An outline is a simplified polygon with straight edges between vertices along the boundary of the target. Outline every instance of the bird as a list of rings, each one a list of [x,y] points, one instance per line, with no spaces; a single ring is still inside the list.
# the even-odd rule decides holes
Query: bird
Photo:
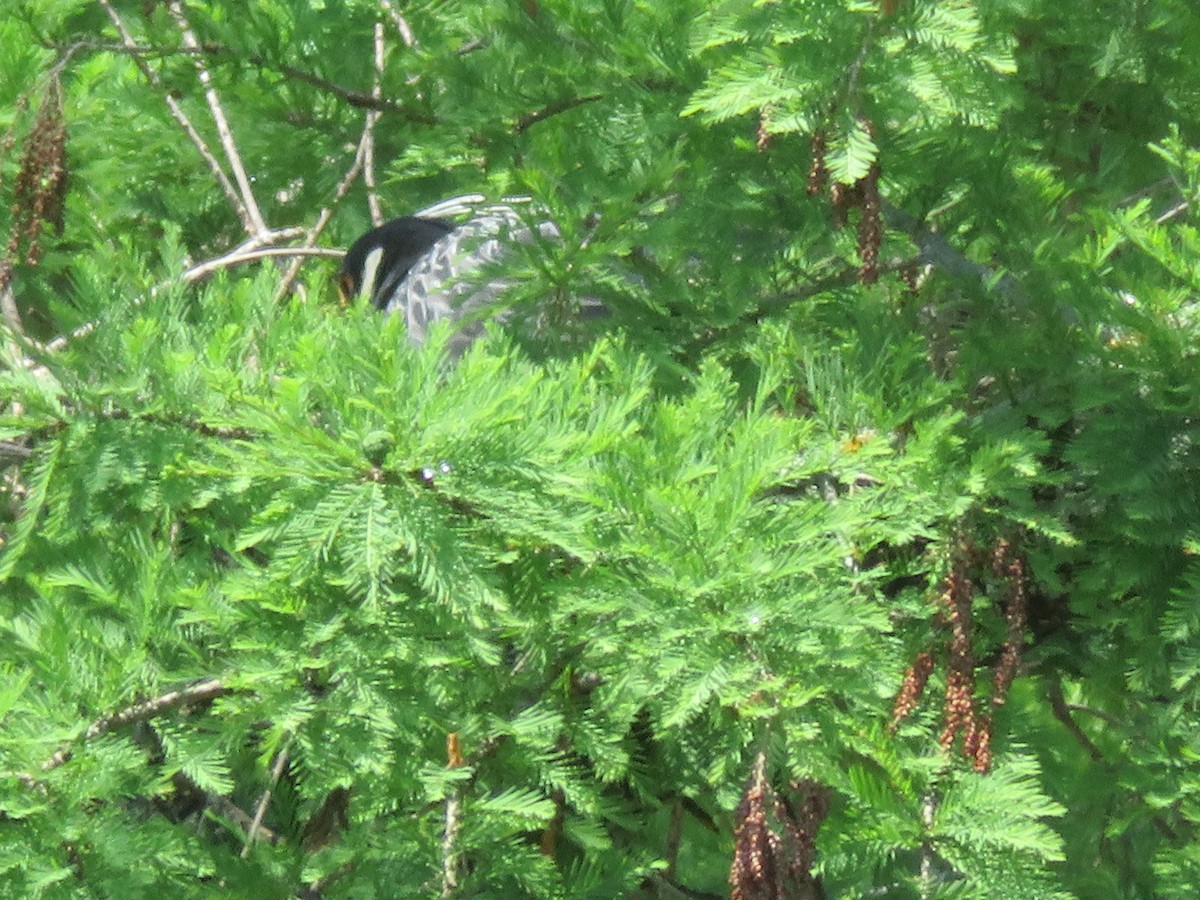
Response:
[[[348,248],[338,275],[339,294],[344,305],[359,299],[386,313],[404,315],[409,341],[419,345],[426,343],[431,325],[446,318],[458,323],[446,347],[451,358],[458,358],[483,332],[487,312],[494,311],[497,318],[506,320],[510,311],[499,308],[502,295],[514,282],[495,269],[515,245],[562,239],[558,227],[550,220],[531,222],[529,198],[507,198],[504,202],[488,205],[482,195],[467,195],[446,200],[411,215],[393,219],[363,234]],[[586,298],[580,304],[586,316],[597,314],[600,301]],[[444,220],[463,216],[464,212],[470,216],[458,226]],[[525,214],[517,208],[525,204]]]

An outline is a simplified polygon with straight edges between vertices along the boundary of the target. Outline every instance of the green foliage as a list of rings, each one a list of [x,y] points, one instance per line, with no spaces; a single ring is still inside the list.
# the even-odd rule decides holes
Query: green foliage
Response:
[[[114,4],[136,55],[100,4],[21,2],[0,28],[0,230],[8,239],[28,222],[16,198],[42,99],[61,84],[70,179],[61,234],[41,207],[40,259],[11,258],[0,412],[0,896],[353,896],[646,897],[726,893],[742,794],[757,754],[799,818],[805,783],[825,790],[812,870],[829,897],[1191,897],[1200,878],[1198,470],[1197,155],[1200,16],[1185,1],[1072,8],[1046,1],[646,2],[405,3],[402,17],[366,1]],[[456,366],[445,363],[443,327],[424,348],[409,346],[399,319],[328,305],[330,265],[310,259],[291,291],[274,259],[218,260],[205,280],[189,268],[263,235],[229,197],[166,103],[189,119],[231,182],[237,180],[196,71],[209,75],[265,222],[311,227],[353,162],[369,106],[382,210],[399,216],[458,193],[534,194],[564,236],[512,256],[513,299],[566,322],[578,297],[602,297],[613,316],[542,343],[492,329]],[[973,698],[992,742],[987,775],[938,742],[946,717],[935,698],[888,727],[905,671],[923,649],[937,658],[927,694],[948,691],[946,573],[967,572],[974,585]],[[1028,572],[1022,666],[1010,694],[991,701],[991,678],[1009,645],[1005,579],[982,559],[1003,538]],[[321,241],[343,247],[370,224],[366,186],[355,179]],[[832,218],[812,148],[831,181],[858,199]],[[879,284],[854,284],[867,249],[878,252]],[[375,19],[382,21],[384,68],[373,66]],[[181,8],[201,46],[183,53]]]

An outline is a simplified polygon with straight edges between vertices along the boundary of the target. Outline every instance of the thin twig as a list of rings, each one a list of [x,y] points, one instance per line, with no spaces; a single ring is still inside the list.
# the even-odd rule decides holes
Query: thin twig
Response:
[[[414,32],[405,18],[393,5],[389,0],[380,0],[380,6],[390,17],[406,46],[411,48],[417,44]]]
[[[223,256],[193,266],[182,273],[177,280],[190,284],[197,282],[218,270],[261,259],[281,257],[288,258],[317,257],[340,259],[345,253],[341,250],[308,246],[295,248],[263,247],[264,243],[276,240],[290,239],[304,233],[304,229],[293,227],[272,232],[250,239]],[[60,352],[72,341],[87,337],[100,325],[97,319],[80,325],[67,334],[59,336],[44,344],[25,338],[24,343],[35,353],[43,355]],[[32,356],[26,355],[21,364],[35,377],[47,377],[50,369]],[[174,279],[153,286],[146,296],[153,297],[161,290],[173,283]],[[133,300],[134,305],[140,305],[146,297]]]
[[[844,98],[849,99],[851,106],[857,109],[858,104],[854,102],[858,89],[858,83],[862,69],[877,34],[882,25],[882,19],[878,17],[871,17],[865,29],[862,42],[854,59],[847,68],[842,93]]]
[[[44,48],[58,52],[86,49],[117,53],[126,53],[142,58],[148,57],[163,58],[183,55],[228,56],[247,66],[281,75],[331,94],[355,108],[372,109],[401,116],[413,124],[438,125],[438,119],[430,114],[413,111],[400,101],[385,97],[373,97],[370,93],[347,87],[302,69],[274,61],[257,54],[246,55],[219,44],[207,42],[195,48],[175,47],[163,47],[136,43],[131,40],[123,43],[103,41],[80,41],[70,45],[52,42],[42,42]]]
[[[457,858],[454,850],[460,823],[461,797],[455,788],[445,798],[445,824],[441,848],[443,867],[441,897],[451,897],[458,885]]]
[[[119,15],[108,0],[98,0],[120,35],[124,46],[148,82],[160,91],[171,115],[184,131],[208,166],[219,186],[235,210],[240,220],[248,231],[253,231],[247,209],[217,159],[171,92],[165,89],[157,73],[150,68],[138,46]]]
[[[316,257],[334,259],[340,259],[345,255],[345,251],[339,249],[308,246],[299,247],[270,247],[236,253],[231,253],[216,259],[192,267],[183,273],[180,279],[190,284],[200,280],[212,272],[247,262],[271,258],[297,258]]]
[[[445,798],[445,822],[441,845],[442,863],[442,882],[441,897],[449,897],[453,895],[458,885],[459,856],[456,845],[458,833],[461,826],[461,788],[456,785],[449,789]],[[447,769],[459,768],[464,764],[457,732],[451,732],[447,737]]]
[[[514,133],[520,134],[535,125],[551,117],[568,111],[583,105],[599,101],[604,98],[604,94],[593,94],[588,96],[566,98],[550,103],[538,110],[522,115],[513,126]]]
[[[3,464],[16,461],[23,461],[28,459],[34,454],[30,448],[11,440],[0,441],[0,464]]]
[[[203,795],[207,804],[218,813],[230,819],[248,835],[254,826],[257,840],[273,845],[277,845],[283,841],[283,837],[260,822],[255,828],[252,817],[226,797],[206,791],[199,787],[195,786]]]
[[[23,334],[24,331],[12,287],[11,277],[0,277],[0,313],[6,326],[15,334]],[[7,275],[7,261],[0,261],[0,271]]]
[[[776,295],[765,300],[751,311],[740,317],[739,321],[743,323],[757,323],[771,316],[779,314],[799,301],[830,291],[856,285],[859,281],[859,265],[844,266],[844,267],[803,284],[780,292]],[[881,275],[902,271],[914,264],[914,259],[906,257],[896,257],[881,263],[878,268]]]
[[[333,209],[344,197],[361,171],[365,160],[368,133],[366,129],[360,138],[352,164],[339,183],[329,204],[322,208],[315,223],[308,231],[303,242],[303,247],[311,247],[323,231],[331,218]],[[275,301],[280,302],[290,291],[299,271],[301,261],[298,257],[287,269],[275,294]]]
[[[1185,200],[1179,202],[1160,215],[1156,217],[1155,224],[1160,226],[1169,222],[1188,210],[1189,206],[1189,201]]]
[[[938,794],[932,790],[928,790],[922,798],[922,823],[924,827],[925,839],[921,841],[919,890],[922,898],[928,897],[934,886],[934,866],[937,858],[932,849],[930,839],[934,833],[937,808],[939,800]]]
[[[1098,718],[1112,726],[1117,727],[1124,727],[1124,723],[1119,718],[1101,710],[1079,704],[1067,704],[1067,709],[1072,713],[1080,713]]]
[[[1117,205],[1120,208],[1125,208],[1130,206],[1138,201],[1152,196],[1165,188],[1169,188],[1175,186],[1176,182],[1172,177],[1167,176],[1151,184],[1139,189],[1122,199]]]
[[[283,64],[279,64],[257,57],[246,58],[252,64],[273,70],[283,75],[325,91],[345,101],[352,107],[373,110],[382,113],[396,114],[413,124],[422,125],[438,125],[440,120],[434,115],[410,109],[400,101],[348,88],[300,69]]]
[[[1083,731],[1071,715],[1071,707],[1066,702],[1060,681],[1056,676],[1048,675],[1045,679],[1046,691],[1053,714],[1088,753],[1093,762],[1100,763],[1105,762],[1104,755]],[[1170,823],[1161,815],[1151,810],[1149,817],[1151,823],[1167,840],[1177,840],[1179,836]],[[1086,710],[1092,714],[1110,721],[1108,717],[1093,710]]]
[[[91,723],[82,736],[82,741],[86,742],[115,729],[136,722],[151,719],[166,711],[190,702],[210,700],[228,693],[229,689],[217,678],[208,680],[137,703],[109,716],[103,717]],[[69,746],[63,746],[41,764],[42,772],[52,771],[69,761],[73,751]]]
[[[1047,676],[1045,680],[1046,693],[1054,717],[1059,720],[1080,745],[1085,749],[1092,760],[1099,763],[1104,759],[1103,754],[1100,750],[1083,731],[1073,718],[1064,697],[1060,681],[1056,677]]]
[[[256,807],[254,817],[247,831],[243,847],[240,855],[243,859],[247,858],[256,836],[262,826],[262,822],[270,802],[275,785],[277,785],[288,762],[288,742],[278,752],[271,770],[270,782],[263,792]]]
[[[305,233],[302,228],[290,227],[253,237],[224,255],[193,266],[183,272],[177,280],[187,284],[192,284],[206,277],[215,271],[245,262],[272,257],[293,257],[316,256],[331,258],[341,258],[343,251],[308,246],[293,248],[271,248],[262,246],[276,241],[290,239]],[[72,341],[88,336],[98,327],[99,322],[95,320],[80,325],[66,335],[59,336],[44,344],[31,343],[35,350],[45,353],[59,352]],[[177,279],[170,279],[151,288],[147,296],[152,297]],[[37,373],[45,370],[34,361],[26,358],[26,367]],[[140,304],[144,299],[136,299],[135,305]]]
[[[374,130],[380,114],[376,109],[367,111],[363,137],[364,146],[363,165],[363,176],[372,223],[377,227],[384,222],[377,189],[375,171],[375,152]],[[374,78],[372,88],[372,97],[376,98],[381,97],[385,55],[384,30],[382,21],[376,21],[374,32]]]
[[[995,271],[982,264],[970,259],[953,246],[943,234],[932,230],[923,222],[906,212],[885,202],[883,210],[884,216],[890,226],[908,233],[921,251],[920,261],[929,264],[951,276],[975,280],[985,283],[994,283],[995,290],[1007,299],[1028,306],[1030,299],[1017,279],[1009,273]]]
[[[269,231],[259,208],[218,95],[211,76],[198,52],[193,58],[201,85],[228,162],[232,171],[247,213],[249,230],[252,234],[261,235]],[[168,9],[180,29],[184,46],[189,49],[199,51],[200,44],[186,17],[181,0],[170,0]]]

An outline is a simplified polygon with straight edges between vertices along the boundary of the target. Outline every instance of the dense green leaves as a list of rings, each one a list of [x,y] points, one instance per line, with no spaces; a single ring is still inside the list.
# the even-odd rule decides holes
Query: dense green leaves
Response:
[[[6,896],[472,896],[720,896],[746,840],[744,789],[757,756],[786,805],[771,821],[802,820],[818,877],[828,897],[1192,897],[1198,877],[1198,635],[1197,280],[1197,12],[1185,1],[1073,8],[1045,1],[647,2],[327,3],[21,3],[0,24],[0,173],[5,336],[0,423],[0,892]],[[287,247],[336,205],[323,245],[344,246],[372,221],[368,196],[393,216],[472,191],[531,195],[564,235],[508,257],[509,301],[561,329],[561,341],[495,327],[453,367],[445,361],[446,328],[415,349],[398,319],[330,305],[329,261],[307,258],[295,281],[259,247]],[[955,736],[941,698],[962,674],[990,747]],[[927,697],[893,723],[893,703],[922,650],[934,657]],[[69,183],[55,188],[56,133],[37,114],[60,87]],[[965,639],[952,601],[956,577],[973,585],[973,617]],[[1014,647],[1024,651],[1012,691],[993,700],[993,680]],[[575,324],[579,298],[603,298],[612,318]]]

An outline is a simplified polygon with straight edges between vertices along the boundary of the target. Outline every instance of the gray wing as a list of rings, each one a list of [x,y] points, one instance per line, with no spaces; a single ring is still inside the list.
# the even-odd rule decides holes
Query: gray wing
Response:
[[[385,308],[387,312],[404,314],[410,340],[421,345],[426,341],[430,324],[446,318],[463,323],[450,340],[448,352],[456,359],[482,334],[484,311],[496,305],[512,281],[501,276],[487,274],[484,270],[502,259],[514,243],[528,244],[539,239],[559,239],[560,233],[554,223],[547,221],[530,226],[512,205],[497,205],[473,210],[473,217],[438,240],[393,286],[384,284],[383,293],[393,292]],[[457,211],[456,201],[448,201],[433,208],[439,212],[447,208]]]

